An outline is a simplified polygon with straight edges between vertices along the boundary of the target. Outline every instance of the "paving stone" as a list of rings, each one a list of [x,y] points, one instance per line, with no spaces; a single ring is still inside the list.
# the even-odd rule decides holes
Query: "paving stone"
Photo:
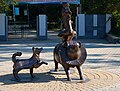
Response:
[[[9,44],[5,42],[4,44],[4,42],[0,44],[0,91],[72,91],[119,91],[120,87],[120,63],[119,65],[120,57],[120,44],[109,44],[103,40],[100,40],[100,43],[95,40],[87,41],[82,40],[82,42],[86,47],[88,54],[87,60],[86,61],[84,65],[82,66],[83,70],[83,76],[85,80],[80,82],[79,78],[78,71],[74,68],[69,69],[72,71],[70,75],[72,79],[72,81],[66,81],[66,76],[64,71],[63,74],[50,74],[50,70],[54,70],[53,53],[54,46],[58,43],[54,41],[55,42],[49,43],[49,41],[44,42],[46,43],[34,42],[23,42],[17,43],[9,42]],[[48,66],[44,65],[36,69],[34,69],[34,75],[37,77],[30,82],[25,82],[19,83],[15,81],[13,76],[12,73],[12,66],[13,64],[11,60],[11,57],[14,52],[19,51],[23,52],[22,56],[17,58],[29,58],[32,54],[31,46],[36,46],[38,47],[43,46],[44,44],[44,49],[40,57],[41,61],[45,61],[49,63]],[[19,74],[22,80],[23,79],[30,79],[29,70],[22,70]],[[59,69],[63,68],[62,67],[59,63]]]

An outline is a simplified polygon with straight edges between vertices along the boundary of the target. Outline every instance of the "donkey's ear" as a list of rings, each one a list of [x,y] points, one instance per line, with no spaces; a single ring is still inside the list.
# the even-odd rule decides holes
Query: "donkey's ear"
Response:
[[[81,42],[78,41],[79,45],[79,48],[81,48]]]
[[[62,46],[67,47],[68,47],[68,46],[67,42],[64,42],[63,41]]]
[[[36,48],[32,47],[33,53],[34,51],[34,49]]]

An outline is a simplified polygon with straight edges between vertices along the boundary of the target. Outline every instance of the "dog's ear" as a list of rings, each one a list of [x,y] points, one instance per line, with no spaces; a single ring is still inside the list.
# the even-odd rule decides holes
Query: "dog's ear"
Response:
[[[32,48],[33,53],[35,48],[33,47],[32,47]]]

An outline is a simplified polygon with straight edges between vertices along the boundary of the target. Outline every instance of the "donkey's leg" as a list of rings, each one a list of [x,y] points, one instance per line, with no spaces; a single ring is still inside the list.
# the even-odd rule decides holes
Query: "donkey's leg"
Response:
[[[69,67],[67,66],[63,66],[67,76],[67,80],[70,81],[71,81],[71,79],[69,75],[70,73]]]
[[[58,63],[54,58],[55,67],[55,71],[58,71]]]
[[[32,78],[36,77],[33,75],[33,68],[30,68],[30,74]]]
[[[80,66],[76,66],[77,69],[80,77],[80,80],[83,80],[82,71],[81,67]]]

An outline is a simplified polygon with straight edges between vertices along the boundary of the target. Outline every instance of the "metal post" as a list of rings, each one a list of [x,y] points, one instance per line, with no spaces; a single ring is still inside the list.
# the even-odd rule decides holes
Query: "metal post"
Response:
[[[81,15],[82,11],[82,4],[80,4],[79,7],[79,12]]]
[[[27,8],[28,20],[28,26],[30,27],[29,15],[29,5],[27,3]]]
[[[77,7],[77,15],[82,13],[82,4],[78,4]]]
[[[15,28],[16,26],[15,21],[16,23],[15,12],[15,8],[13,3],[13,17],[14,25],[15,35],[16,33],[16,29]]]
[[[77,4],[76,10],[77,10],[76,14],[78,15],[79,14],[78,11],[78,6]]]

